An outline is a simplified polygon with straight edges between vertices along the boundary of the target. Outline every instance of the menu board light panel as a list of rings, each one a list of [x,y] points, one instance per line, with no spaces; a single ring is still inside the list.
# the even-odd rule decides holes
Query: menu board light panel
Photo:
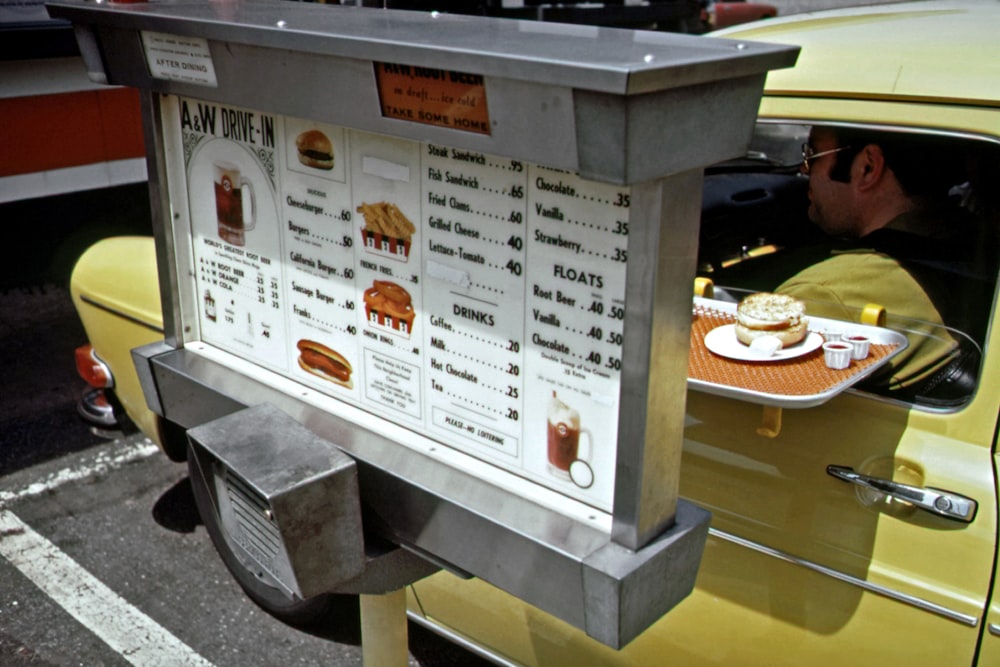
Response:
[[[190,238],[199,335],[205,343],[552,490],[610,513],[614,486],[630,188],[585,180],[568,172],[445,145],[396,138],[187,98],[171,98],[162,106],[167,158],[184,162],[170,166],[170,173],[183,174],[189,229],[174,229],[177,236]]]

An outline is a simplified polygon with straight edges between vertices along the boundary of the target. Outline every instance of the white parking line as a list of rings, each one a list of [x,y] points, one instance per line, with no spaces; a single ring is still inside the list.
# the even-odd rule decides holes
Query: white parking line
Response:
[[[140,667],[211,666],[209,662],[165,629],[127,602],[2,505],[13,500],[33,496],[72,481],[79,480],[149,455],[149,446],[157,448],[146,440],[112,456],[104,454],[75,468],[60,470],[43,482],[32,484],[18,492],[0,492],[0,556],[7,560],[60,606],[130,663]]]
[[[119,468],[128,463],[149,457],[159,451],[157,446],[150,440],[145,439],[115,444],[114,449],[110,447],[99,450],[95,456],[83,458],[77,467],[65,468],[49,475],[45,480],[32,483],[18,491],[7,491],[0,489],[0,509],[14,501],[39,495],[50,492],[67,483],[78,481]]]

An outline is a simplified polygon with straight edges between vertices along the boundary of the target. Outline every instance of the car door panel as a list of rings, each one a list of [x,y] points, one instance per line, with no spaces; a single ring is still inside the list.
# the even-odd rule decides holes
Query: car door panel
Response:
[[[757,434],[762,406],[689,391],[681,494],[713,512],[713,525],[694,593],[621,652],[609,650],[548,615],[517,602],[483,582],[459,580],[448,574],[437,575],[415,586],[422,608],[433,621],[474,634],[475,640],[525,664],[687,665],[832,664],[876,665],[908,663],[914,665],[972,664],[992,575],[996,522],[990,447],[993,426],[968,424],[992,399],[994,388],[986,381],[973,405],[956,414],[928,414],[866,395],[843,395],[818,408],[783,411],[780,434],[772,439]],[[923,485],[943,488],[977,499],[980,508],[971,524],[953,521],[898,503],[878,503],[825,471],[829,464],[847,465],[874,474],[889,474]]]

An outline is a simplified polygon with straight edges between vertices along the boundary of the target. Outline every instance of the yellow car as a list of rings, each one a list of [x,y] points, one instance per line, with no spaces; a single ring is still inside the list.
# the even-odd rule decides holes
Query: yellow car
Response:
[[[481,581],[439,572],[408,588],[409,617],[504,665],[1000,665],[1000,600],[994,593],[997,576],[997,472],[994,454],[1000,409],[1000,344],[995,342],[998,217],[996,203],[1000,154],[1000,6],[991,1],[929,1],[783,17],[721,33],[728,38],[802,45],[797,66],[769,74],[750,155],[707,171],[699,271],[718,299],[738,299],[742,289],[765,289],[822,242],[805,220],[806,190],[801,151],[812,126],[872,127],[904,134],[941,137],[963,154],[963,174],[955,179],[950,199],[982,219],[982,235],[968,238],[971,263],[943,267],[955,276],[954,300],[963,304],[964,323],[932,328],[874,308],[890,329],[950,341],[953,353],[945,366],[915,385],[888,390],[875,383],[860,386],[819,406],[779,411],[690,388],[680,494],[714,515],[694,593],[621,650],[610,649],[569,625]],[[93,348],[114,374],[113,391],[127,415],[176,459],[184,457],[184,441],[146,408],[128,349],[163,338],[152,238],[105,240],[83,255],[72,278],[73,297]]]

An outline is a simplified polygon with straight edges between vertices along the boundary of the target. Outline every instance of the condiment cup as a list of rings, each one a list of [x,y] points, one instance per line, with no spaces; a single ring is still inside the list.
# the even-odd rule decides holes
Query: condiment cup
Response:
[[[870,340],[867,336],[859,335],[853,335],[845,337],[845,341],[853,347],[852,358],[856,360],[861,360],[867,358],[870,348]]]
[[[838,370],[845,369],[850,365],[852,356],[852,346],[848,343],[837,341],[828,342],[823,345],[825,363],[829,368]]]
[[[842,340],[843,336],[843,333],[838,331],[826,331],[822,333],[826,342],[834,342]]]

